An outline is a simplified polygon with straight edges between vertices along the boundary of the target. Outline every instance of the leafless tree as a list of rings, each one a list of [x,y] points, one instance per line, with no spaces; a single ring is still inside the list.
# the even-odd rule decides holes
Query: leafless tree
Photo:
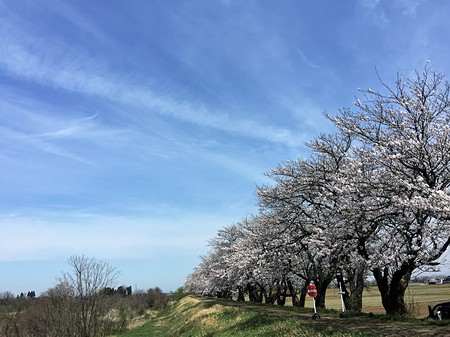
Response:
[[[71,272],[64,273],[59,283],[69,293],[67,294],[72,300],[70,302],[75,324],[77,328],[76,336],[85,337],[89,337],[102,336],[105,332],[108,320],[106,319],[110,309],[109,301],[111,300],[111,296],[106,295],[103,289],[115,286],[119,273],[114,267],[105,262],[83,256],[74,255],[68,259],[68,263],[72,268]]]

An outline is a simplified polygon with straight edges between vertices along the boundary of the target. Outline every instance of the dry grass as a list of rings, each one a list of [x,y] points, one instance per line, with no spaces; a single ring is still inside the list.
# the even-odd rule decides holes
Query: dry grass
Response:
[[[134,318],[131,320],[128,326],[128,329],[134,329],[144,324],[150,319],[154,318],[157,314],[158,312],[154,310],[150,309],[149,309],[147,310],[146,310],[145,314]]]
[[[141,327],[123,334],[119,336],[126,337],[156,336],[165,337],[217,336],[226,337],[331,337],[350,337],[363,336],[358,333],[343,331],[341,327],[331,328],[326,325],[312,325],[310,315],[302,318],[297,309],[287,313],[282,307],[276,315],[272,315],[265,309],[274,309],[269,306],[260,306],[253,303],[249,308],[243,303],[224,301],[208,298],[194,298],[189,296],[184,298],[164,311]]]
[[[120,335],[122,337],[139,337],[148,336],[171,337],[211,336],[230,337],[301,337],[319,337],[394,336],[398,337],[425,336],[449,336],[447,326],[434,321],[420,320],[389,320],[366,316],[353,316],[347,320],[342,320],[336,312],[322,311],[320,320],[312,321],[310,309],[290,308],[246,302],[228,301],[202,297],[185,297],[174,305],[166,309],[141,327]],[[427,293],[426,288],[416,290],[418,294]],[[335,296],[332,290],[328,296]]]
[[[432,306],[438,303],[443,302],[450,301],[450,284],[438,284],[436,285],[410,285],[407,290],[405,301],[407,305],[412,303],[418,306],[417,313],[419,317],[424,317],[428,315],[428,305]],[[376,285],[365,290],[363,294],[363,312],[370,312],[383,314],[385,312],[382,306],[379,292]],[[327,290],[326,299],[326,305],[328,309],[332,309],[341,310],[341,303],[340,296],[337,288],[331,288]],[[309,297],[306,303],[306,307],[311,308],[313,307],[312,301]]]
[[[154,310],[150,309],[148,309],[144,314],[133,318],[129,323],[127,327],[128,330],[133,330],[138,328],[142,326],[147,323],[149,319],[153,319],[157,314],[158,312]],[[111,335],[108,337],[117,337],[120,335]]]

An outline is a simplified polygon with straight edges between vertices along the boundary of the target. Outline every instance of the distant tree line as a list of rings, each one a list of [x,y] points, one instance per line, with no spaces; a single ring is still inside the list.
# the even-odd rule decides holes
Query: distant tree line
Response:
[[[132,287],[130,286],[127,287],[122,285],[123,286],[120,286],[116,289],[110,287],[106,287],[106,288],[102,290],[105,295],[113,295],[117,294],[122,296],[124,297],[131,296],[132,294]]]
[[[28,291],[26,297],[29,298],[35,298],[36,296],[36,292],[34,291]],[[22,292],[16,296],[18,297],[16,298],[24,298],[26,293]],[[6,296],[6,293],[3,293],[3,296]],[[15,296],[12,293],[10,294],[13,296]]]

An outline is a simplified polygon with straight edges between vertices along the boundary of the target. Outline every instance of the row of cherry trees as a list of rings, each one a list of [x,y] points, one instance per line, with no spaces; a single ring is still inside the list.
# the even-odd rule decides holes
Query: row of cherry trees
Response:
[[[235,291],[241,301],[246,293],[251,300],[283,304],[287,296],[291,296],[294,305],[304,305],[305,286],[313,279],[318,287],[317,305],[325,306],[325,290],[339,272],[346,278],[349,291],[345,297],[346,306],[354,311],[362,308],[361,298],[365,277],[371,276],[375,278],[387,315],[407,314],[404,296],[411,274],[416,270],[435,266],[450,244],[450,87],[441,74],[432,72],[427,65],[422,72],[417,72],[413,80],[404,80],[399,75],[393,87],[383,84],[385,93],[369,90],[362,92],[362,98],[356,100],[355,109],[343,109],[335,116],[326,116],[336,125],[336,133],[319,136],[308,144],[312,154],[309,158],[286,162],[267,174],[275,183],[257,188],[260,210],[259,214],[223,229],[210,242],[211,250],[186,280],[185,288],[191,291],[228,297]]]

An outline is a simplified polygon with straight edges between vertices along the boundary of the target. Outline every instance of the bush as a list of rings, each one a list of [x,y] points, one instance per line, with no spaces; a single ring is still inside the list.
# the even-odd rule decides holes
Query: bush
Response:
[[[162,309],[166,307],[168,300],[167,296],[165,295],[159,287],[155,287],[157,288],[151,288],[147,291],[146,296],[146,301],[149,308],[160,309]]]
[[[178,301],[185,297],[194,294],[190,292],[185,292],[183,287],[179,287],[175,292],[171,294],[170,299],[176,301]]]

